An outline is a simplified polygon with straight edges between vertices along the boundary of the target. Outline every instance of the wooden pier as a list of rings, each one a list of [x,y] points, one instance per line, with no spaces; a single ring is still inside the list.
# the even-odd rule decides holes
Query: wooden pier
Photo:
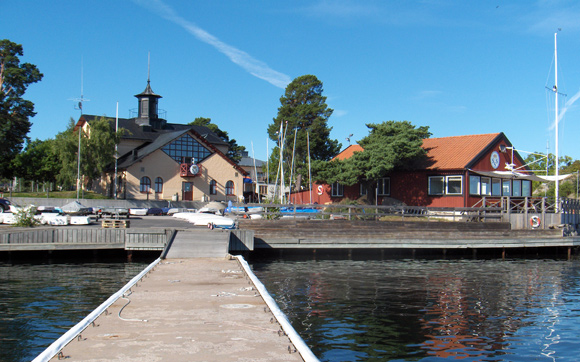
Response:
[[[155,267],[111,304],[95,310],[94,318],[86,319],[58,340],[33,361],[40,362],[65,360],[70,361],[279,361],[318,361],[308,348],[300,349],[302,342],[290,339],[295,331],[278,318],[255,285],[249,279],[239,261],[234,258],[198,258],[194,259],[168,259],[160,261]]]
[[[496,222],[488,223],[411,221],[403,222],[331,220],[331,221],[287,219],[273,222],[266,220],[243,220],[239,225],[242,230],[246,229],[254,231],[254,249],[442,249],[489,249],[562,247],[571,248],[580,246],[580,236],[563,236],[563,229],[512,230],[509,223]]]
[[[232,253],[248,252],[261,249],[439,249],[463,249],[568,248],[570,253],[580,245],[580,236],[564,236],[564,230],[559,228],[543,229],[512,230],[509,223],[495,222],[409,221],[339,220],[306,220],[302,219],[258,220],[241,219],[237,230],[210,230],[198,227],[183,227],[165,228],[155,227],[127,228],[67,227],[7,228],[0,229],[0,252],[28,251],[89,250],[114,249],[128,251],[162,251],[176,236],[189,238],[201,246],[204,240],[226,240],[226,251]]]

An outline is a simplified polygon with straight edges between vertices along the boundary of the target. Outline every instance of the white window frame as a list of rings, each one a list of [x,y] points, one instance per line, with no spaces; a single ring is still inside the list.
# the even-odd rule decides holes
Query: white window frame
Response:
[[[344,194],[344,189],[343,185],[338,182],[336,182],[332,184],[331,198],[332,197],[342,197]]]
[[[438,195],[444,195],[446,187],[445,186],[445,177],[443,176],[429,176],[428,179],[428,194],[437,196]],[[434,193],[432,190],[432,182],[435,180],[440,181],[442,185],[441,188],[441,192],[439,193]]]
[[[451,175],[445,177],[445,191],[446,195],[462,195],[463,193],[463,177],[460,175]],[[460,184],[460,191],[458,192],[450,192],[449,187],[451,181],[455,181],[456,182],[458,180]]]

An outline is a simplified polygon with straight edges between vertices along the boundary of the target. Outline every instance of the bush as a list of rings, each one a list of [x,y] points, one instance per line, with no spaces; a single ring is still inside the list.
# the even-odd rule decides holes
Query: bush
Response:
[[[36,207],[30,206],[29,207],[23,208],[18,209],[14,215],[17,222],[12,226],[19,227],[33,227],[39,224],[39,221],[34,217],[36,213]]]

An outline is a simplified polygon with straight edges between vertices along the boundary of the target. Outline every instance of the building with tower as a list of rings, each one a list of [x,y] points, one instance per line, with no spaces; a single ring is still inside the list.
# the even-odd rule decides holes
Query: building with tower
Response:
[[[256,181],[248,179],[249,173],[226,156],[230,145],[206,127],[174,123],[170,123],[160,116],[159,100],[163,97],[153,92],[148,79],[146,89],[135,96],[138,101],[138,109],[134,118],[118,118],[118,128],[125,131],[118,145],[117,176],[117,189],[115,190],[115,169],[114,165],[94,183],[95,191],[120,199],[184,201],[240,201],[244,196],[244,185],[248,194],[248,184]],[[89,134],[90,124],[102,116],[82,115],[76,124]],[[112,127],[116,128],[116,118],[106,117]]]

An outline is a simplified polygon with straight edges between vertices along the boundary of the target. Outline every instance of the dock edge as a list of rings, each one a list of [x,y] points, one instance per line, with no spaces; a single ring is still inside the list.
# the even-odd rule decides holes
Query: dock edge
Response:
[[[237,258],[240,264],[261,295],[264,301],[283,329],[304,360],[306,362],[319,362],[319,359],[315,356],[299,334],[298,334],[290,323],[287,317],[280,309],[275,301],[269,293],[263,283],[257,278],[244,258],[240,255],[236,255],[235,258]]]

